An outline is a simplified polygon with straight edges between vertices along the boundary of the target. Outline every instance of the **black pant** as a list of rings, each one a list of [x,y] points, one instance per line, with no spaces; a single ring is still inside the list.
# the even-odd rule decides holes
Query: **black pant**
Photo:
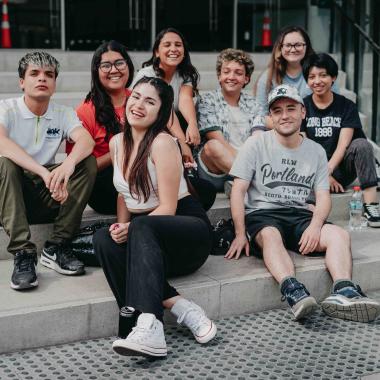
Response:
[[[97,212],[103,214],[112,215],[116,215],[116,210],[117,198],[118,194],[113,184],[113,169],[112,165],[97,173],[96,179],[94,185],[90,198],[88,202],[89,206]]]
[[[211,250],[211,229],[209,223],[204,214],[200,217],[194,216],[183,216],[178,214],[174,216],[137,216],[131,221],[128,232],[128,242],[124,244],[118,244],[113,241],[106,229],[100,230],[94,235],[94,249],[119,306],[131,306],[142,312],[155,314],[158,319],[163,320],[163,300],[176,296],[177,292],[167,281],[167,277],[190,274],[200,268],[206,260]],[[180,201],[188,202],[191,197],[187,197]]]
[[[339,166],[332,174],[335,179],[345,187],[352,183],[357,176],[362,190],[372,187],[377,186],[377,177],[375,159],[373,149],[370,143],[364,138],[359,138],[352,141],[346,151],[343,159]]]

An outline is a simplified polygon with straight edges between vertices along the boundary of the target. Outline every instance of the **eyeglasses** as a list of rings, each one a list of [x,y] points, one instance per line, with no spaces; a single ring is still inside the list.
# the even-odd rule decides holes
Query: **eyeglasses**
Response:
[[[113,62],[113,63],[108,61],[102,62],[99,64],[99,68],[102,72],[107,73],[108,73],[112,70],[112,66],[114,66],[118,71],[122,71],[126,69],[127,67],[127,63],[125,59],[120,59]]]
[[[298,42],[299,43],[292,44],[290,43],[282,44],[281,47],[282,48],[286,51],[290,51],[293,47],[296,51],[302,50],[306,45],[306,43],[302,43]]]

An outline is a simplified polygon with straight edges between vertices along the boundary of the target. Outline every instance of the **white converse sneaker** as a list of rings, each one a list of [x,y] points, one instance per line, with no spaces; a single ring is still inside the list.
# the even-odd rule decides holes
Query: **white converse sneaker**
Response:
[[[118,339],[114,341],[112,347],[115,352],[121,355],[130,356],[163,357],[167,355],[167,349],[162,322],[156,319],[155,315],[148,313],[141,313],[137,320],[136,326],[133,328],[131,333],[124,339]]]
[[[189,301],[185,299],[179,299],[174,305],[170,311],[177,317],[177,322],[186,326],[190,329],[194,336],[196,340],[200,343],[206,343],[215,337],[217,329],[215,324],[207,317],[203,309],[199,306],[194,303]]]

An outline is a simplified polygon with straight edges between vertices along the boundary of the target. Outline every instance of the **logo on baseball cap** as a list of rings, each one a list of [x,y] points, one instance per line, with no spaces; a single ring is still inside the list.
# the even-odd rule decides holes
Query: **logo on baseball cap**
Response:
[[[277,100],[281,98],[287,98],[292,99],[301,104],[304,105],[304,103],[296,88],[285,84],[281,84],[273,89],[269,94],[268,97],[268,108],[270,108],[273,103]]]

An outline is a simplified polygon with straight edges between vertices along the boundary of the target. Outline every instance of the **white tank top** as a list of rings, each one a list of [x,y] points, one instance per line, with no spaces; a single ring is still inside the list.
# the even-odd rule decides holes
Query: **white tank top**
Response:
[[[153,188],[150,189],[150,196],[145,203],[143,199],[139,200],[132,197],[128,183],[123,176],[122,172],[118,166],[118,149],[120,149],[123,136],[121,132],[115,138],[114,170],[113,178],[113,182],[116,189],[123,196],[128,209],[142,210],[150,210],[156,208],[159,204],[156,168],[149,155],[147,162],[147,166]],[[181,199],[189,193],[186,181],[183,174],[183,167],[181,164],[181,176],[178,194],[178,199]],[[170,136],[175,140],[175,137]]]

